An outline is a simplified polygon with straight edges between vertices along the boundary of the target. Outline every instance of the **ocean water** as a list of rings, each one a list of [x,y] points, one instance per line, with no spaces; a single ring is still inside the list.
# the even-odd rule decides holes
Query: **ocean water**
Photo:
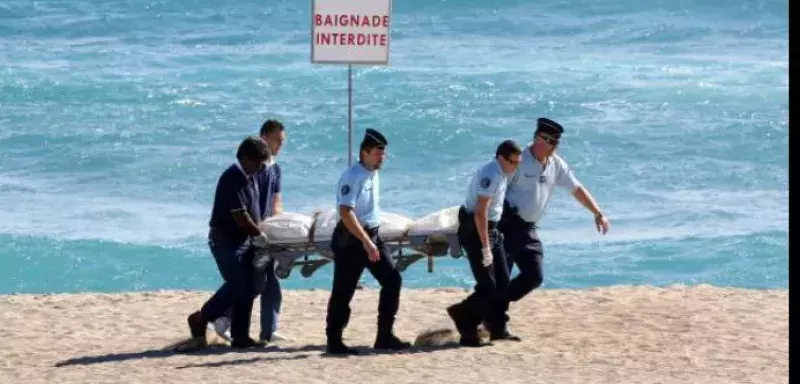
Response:
[[[607,236],[596,234],[591,215],[562,190],[556,194],[540,227],[545,247],[545,288],[579,288],[617,284],[707,284],[755,288],[788,288],[788,0],[492,1],[396,0],[393,5],[390,66],[354,66],[354,145],[366,127],[376,127],[390,138],[390,156],[382,173],[382,205],[388,211],[417,217],[461,202],[472,170],[492,157],[496,144],[506,138],[529,142],[536,117],[548,116],[567,127],[561,152],[607,213],[613,225]],[[287,124],[288,141],[280,157],[284,170],[285,209],[303,213],[334,206],[335,182],[347,163],[347,67],[310,64],[310,1],[174,1],[1,0],[0,11],[0,293],[213,289],[221,282],[204,240],[216,177],[232,160],[240,138],[256,132],[264,118],[277,117]],[[471,286],[473,282],[465,259],[438,258],[432,274],[421,261],[403,274],[406,287]],[[331,266],[306,279],[296,271],[283,283],[286,288],[330,288]],[[376,284],[365,272],[366,285]]]

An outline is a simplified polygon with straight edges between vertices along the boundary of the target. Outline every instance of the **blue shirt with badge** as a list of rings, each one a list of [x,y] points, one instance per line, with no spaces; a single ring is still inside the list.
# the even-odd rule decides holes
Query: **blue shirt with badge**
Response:
[[[336,195],[337,199],[337,206],[343,205],[353,208],[356,217],[362,225],[367,228],[374,228],[380,226],[379,191],[380,186],[378,172],[369,170],[359,162],[345,171],[341,176],[338,182]]]
[[[554,154],[543,164],[536,159],[531,152],[531,147],[523,151],[521,163],[514,175],[510,179],[506,199],[511,207],[517,208],[519,217],[530,223],[535,223],[540,220],[544,213],[555,186],[559,186],[572,192],[581,185],[563,158]]]
[[[256,222],[261,216],[255,175],[246,176],[240,165],[236,163],[226,169],[218,179],[211,216],[209,224],[218,233],[233,242],[243,242],[248,238],[248,234],[233,220],[233,213],[239,211],[246,211]]]
[[[491,198],[489,205],[487,219],[490,221],[499,221],[502,214],[503,204],[507,186],[507,176],[503,173],[502,168],[496,158],[479,168],[470,183],[466,198],[465,208],[468,213],[474,213],[477,204],[478,196],[487,196]]]

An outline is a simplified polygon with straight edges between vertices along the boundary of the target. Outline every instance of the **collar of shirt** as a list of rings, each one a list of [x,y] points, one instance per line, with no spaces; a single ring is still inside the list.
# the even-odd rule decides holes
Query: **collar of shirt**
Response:
[[[259,194],[259,189],[257,180],[256,179],[257,173],[251,174],[253,175],[249,175],[244,171],[243,167],[239,161],[237,160],[235,164],[245,177],[248,182],[252,184],[257,194],[258,192]]]
[[[235,163],[235,164],[237,167],[242,173],[244,175],[247,177],[248,176],[240,162],[237,160]]]
[[[496,158],[494,162],[497,169],[500,174],[504,176],[508,176],[510,174],[506,174],[503,169],[499,159]]]
[[[536,158],[534,149],[533,144],[533,142],[532,142],[528,144],[527,152],[533,160],[538,162],[544,166],[546,166],[549,162],[549,161],[552,156],[552,155],[545,158],[543,163]]]
[[[369,174],[370,176],[374,175],[375,171],[376,170],[369,170],[363,163],[359,161],[358,164],[364,171],[365,172]]]

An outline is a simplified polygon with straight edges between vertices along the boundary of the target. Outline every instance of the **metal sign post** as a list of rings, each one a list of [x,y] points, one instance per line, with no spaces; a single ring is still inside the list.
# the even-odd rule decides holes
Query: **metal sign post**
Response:
[[[311,25],[311,63],[348,64],[348,166],[352,165],[352,64],[389,65],[389,50],[391,7],[391,0],[312,0]]]
[[[348,166],[352,166],[352,65],[348,65]]]

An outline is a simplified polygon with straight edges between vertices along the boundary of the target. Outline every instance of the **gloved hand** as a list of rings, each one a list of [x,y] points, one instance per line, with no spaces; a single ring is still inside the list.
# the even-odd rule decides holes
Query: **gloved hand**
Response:
[[[482,256],[483,254],[482,262],[483,266],[487,267],[491,265],[493,262],[493,255],[490,247],[485,247],[483,248],[482,249]]]
[[[259,235],[252,238],[252,244],[256,247],[263,248],[267,247],[269,243],[267,235],[263,232],[262,231]]]
[[[273,258],[268,249],[264,248],[256,247],[254,251],[253,265],[257,271],[261,271],[265,270],[267,265],[271,262]]]

